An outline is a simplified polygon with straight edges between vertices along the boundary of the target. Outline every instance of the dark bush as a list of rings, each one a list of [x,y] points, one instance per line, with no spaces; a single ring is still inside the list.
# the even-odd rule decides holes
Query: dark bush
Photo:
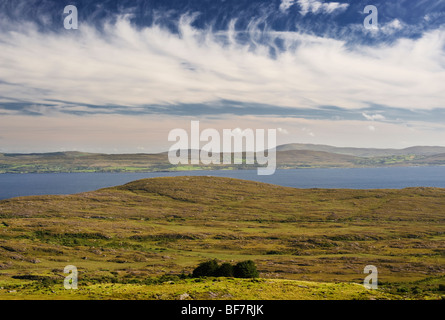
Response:
[[[249,278],[257,278],[259,275],[256,266],[254,262],[250,260],[244,261],[238,263],[234,266],[229,263],[224,263],[221,265],[219,265],[216,259],[199,264],[193,271],[192,276],[195,278],[212,276],[219,277],[226,277]]]
[[[204,262],[199,264],[193,271],[192,277],[196,277],[215,276],[219,266],[216,260],[209,260],[211,261]]]
[[[234,277],[239,278],[257,278],[259,275],[255,263],[251,260],[246,260],[248,261],[243,261],[236,264],[234,267],[233,271]]]
[[[419,294],[423,291],[417,286],[413,288],[412,289],[412,293],[415,294]]]
[[[233,277],[233,267],[231,264],[226,262],[226,263],[221,264],[217,270],[215,275],[219,277]]]

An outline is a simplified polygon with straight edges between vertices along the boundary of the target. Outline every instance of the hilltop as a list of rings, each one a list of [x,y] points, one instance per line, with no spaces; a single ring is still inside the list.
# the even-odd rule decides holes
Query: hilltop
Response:
[[[392,190],[297,189],[235,179],[210,177],[166,177],[140,180],[121,186],[67,196],[30,196],[0,201],[0,283],[4,290],[0,290],[0,297],[11,297],[8,291],[15,290],[24,295],[41,294],[42,290],[54,298],[50,290],[64,294],[60,288],[63,268],[70,264],[78,267],[82,286],[87,290],[77,292],[91,298],[110,297],[121,298],[132,292],[147,292],[141,298],[173,298],[196,289],[195,298],[213,298],[208,292],[217,292],[217,299],[228,293],[231,297],[256,298],[322,298],[326,296],[338,298],[367,298],[372,297],[397,299],[405,297],[436,298],[440,296],[439,285],[445,283],[444,225],[445,189],[431,188],[414,188]],[[174,278],[177,286],[162,286],[161,276],[187,274],[200,262],[213,258],[223,261],[255,260],[262,278],[277,282],[260,282],[258,289],[275,288],[273,292],[260,294],[239,291],[239,281],[231,282],[221,279],[214,291],[206,288],[208,280],[198,285],[191,280]],[[376,265],[379,271],[379,283],[383,291],[368,292],[356,284],[363,283],[365,265]],[[301,289],[302,281],[311,283],[315,291]],[[283,289],[295,288],[286,294]],[[323,295],[311,295],[322,290]]]

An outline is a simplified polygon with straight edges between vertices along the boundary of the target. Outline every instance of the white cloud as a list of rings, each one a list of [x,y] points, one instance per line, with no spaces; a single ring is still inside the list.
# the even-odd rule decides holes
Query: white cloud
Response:
[[[369,125],[368,128],[370,131],[375,131],[376,130],[375,126]]]
[[[402,27],[402,22],[400,20],[396,19],[395,19],[389,23],[388,26],[394,29],[401,29]]]
[[[362,113],[363,116],[368,120],[374,121],[375,120],[385,120],[385,117],[383,115],[379,114],[369,115],[365,113]]]
[[[334,12],[335,11],[343,11],[347,9],[349,5],[348,3],[331,2],[327,2],[327,3],[315,0],[298,0],[298,4],[299,4],[301,8],[300,12],[303,16],[307,14],[307,13],[320,14],[324,13],[325,14],[330,14]]]
[[[391,34],[405,27],[405,25],[400,20],[396,19],[395,19],[390,22],[384,25],[380,28],[380,30],[387,34]]]
[[[277,128],[277,131],[282,134],[286,135],[289,134],[288,130],[281,128]]]
[[[282,0],[280,4],[279,8],[282,12],[286,12],[293,4],[294,6],[295,0]]]
[[[57,33],[42,33],[29,26],[0,34],[0,93],[5,101],[28,101],[33,104],[46,103],[48,99],[96,105],[117,105],[135,108],[150,104],[164,104],[168,113],[168,104],[191,103],[206,103],[223,99],[233,101],[258,103],[299,108],[317,107],[321,105],[333,105],[348,109],[364,108],[371,103],[401,108],[418,109],[443,108],[445,75],[445,28],[429,32],[418,39],[402,39],[390,45],[347,47],[343,41],[290,32],[267,32],[265,36],[269,42],[264,44],[254,43],[254,33],[251,42],[241,43],[234,41],[228,44],[219,38],[232,32],[214,34],[210,30],[200,31],[190,26],[190,18],[184,17],[179,24],[180,36],[156,26],[136,30],[125,18],[107,25],[103,34],[82,23],[77,31]],[[285,50],[271,58],[268,45],[273,45],[277,39],[281,39]]]
[[[304,126],[301,130],[307,134],[309,136],[313,137],[316,135],[310,130],[312,129],[309,129],[305,127]]]

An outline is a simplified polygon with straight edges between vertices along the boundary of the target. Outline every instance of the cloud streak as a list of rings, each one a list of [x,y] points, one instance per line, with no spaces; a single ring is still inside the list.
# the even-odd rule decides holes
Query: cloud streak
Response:
[[[301,8],[300,12],[303,16],[309,13],[316,14],[331,14],[335,12],[337,13],[345,10],[349,7],[349,3],[329,2],[325,2],[314,0],[298,0],[297,2]]]
[[[88,24],[81,25],[79,31],[43,33],[31,27],[0,33],[0,91],[4,100],[27,102],[32,104],[47,103],[50,99],[82,104],[120,106],[130,109],[153,104],[168,105],[202,103],[224,100],[266,104],[295,108],[316,108],[323,105],[335,105],[347,109],[365,108],[372,103],[399,108],[418,109],[442,108],[445,92],[442,85],[445,81],[445,29],[439,29],[425,33],[420,39],[401,39],[394,44],[373,46],[360,45],[350,48],[342,41],[299,33],[250,30],[247,42],[236,41],[241,32],[232,30],[214,33],[210,30],[197,30],[192,25],[194,16],[184,15],[178,23],[179,35],[159,26],[137,28],[130,23],[129,16],[122,16],[114,23],[105,23],[103,33]],[[282,44],[279,49],[276,44],[277,40]],[[256,41],[258,36],[262,37],[261,42]]]
[[[370,115],[363,112],[362,114],[364,118],[365,117],[368,120],[374,121],[375,120],[385,120],[385,117],[383,115],[379,114]]]

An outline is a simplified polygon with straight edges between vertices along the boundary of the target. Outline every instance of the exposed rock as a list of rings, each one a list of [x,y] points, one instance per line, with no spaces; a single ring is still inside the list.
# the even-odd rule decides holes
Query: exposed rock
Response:
[[[185,294],[181,294],[179,297],[179,300],[186,300],[191,298],[189,294],[187,293],[183,293]]]

